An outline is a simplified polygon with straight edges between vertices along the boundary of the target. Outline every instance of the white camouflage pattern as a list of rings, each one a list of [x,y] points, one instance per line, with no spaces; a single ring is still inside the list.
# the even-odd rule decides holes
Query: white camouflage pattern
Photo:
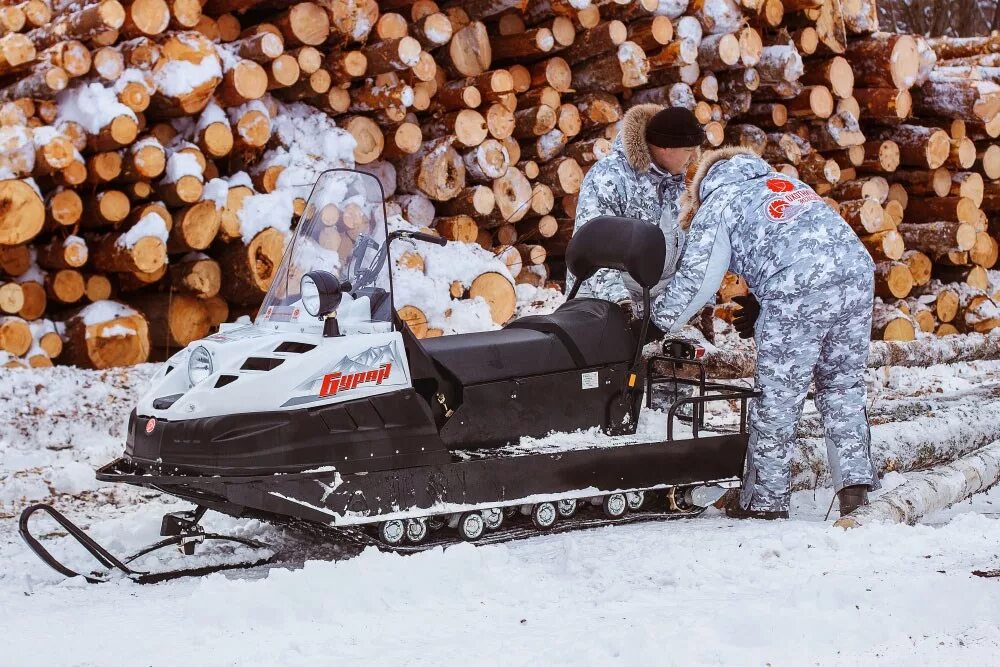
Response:
[[[858,484],[879,487],[870,455],[870,433],[866,414],[863,376],[869,345],[873,295],[873,261],[850,227],[805,183],[773,172],[768,164],[755,155],[741,153],[715,163],[695,185],[701,204],[691,219],[687,246],[669,290],[652,304],[653,322],[666,332],[683,324],[717,289],[726,269],[744,277],[762,306],[754,332],[758,352],[756,386],[763,394],[750,408],[750,442],[741,501],[742,507],[769,512],[789,509],[791,444],[811,380],[815,378],[815,402],[823,417],[835,489]]]
[[[654,297],[662,293],[673,275],[683,242],[683,233],[677,224],[678,202],[684,187],[683,176],[673,176],[653,166],[644,171],[636,170],[629,162],[620,135],[615,141],[611,154],[601,159],[591,168],[582,184],[577,205],[574,231],[593,218],[604,215],[624,216],[659,225],[667,242],[667,255],[661,280],[651,291]],[[579,294],[615,302],[631,301],[636,314],[640,315],[642,300],[642,288],[625,273],[614,269],[600,269],[581,286]],[[567,294],[576,279],[567,271],[566,286]]]

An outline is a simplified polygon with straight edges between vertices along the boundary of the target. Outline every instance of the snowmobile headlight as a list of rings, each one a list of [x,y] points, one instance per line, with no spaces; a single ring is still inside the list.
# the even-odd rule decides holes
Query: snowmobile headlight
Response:
[[[307,313],[314,317],[325,317],[333,313],[340,304],[342,297],[342,287],[337,277],[327,271],[313,271],[304,275],[300,282],[300,293],[303,306]]]
[[[212,356],[209,350],[203,346],[198,346],[191,352],[188,362],[188,377],[192,386],[197,385],[213,374],[214,370]]]

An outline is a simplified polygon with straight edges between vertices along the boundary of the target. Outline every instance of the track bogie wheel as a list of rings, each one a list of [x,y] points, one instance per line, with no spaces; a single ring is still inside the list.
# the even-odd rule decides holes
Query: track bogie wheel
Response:
[[[398,519],[394,519],[385,521],[379,524],[377,530],[379,539],[386,544],[393,546],[400,544],[405,538],[407,531],[403,521]]]
[[[447,521],[445,517],[436,516],[434,517],[428,517],[427,522],[428,528],[433,531],[439,530],[447,525]]]
[[[565,518],[570,518],[574,516],[578,509],[578,501],[575,499],[564,499],[557,502],[557,509],[560,517]]]
[[[604,497],[602,504],[602,509],[606,517],[612,519],[618,519],[625,515],[628,509],[628,503],[624,493],[615,493]]]
[[[482,515],[488,530],[497,530],[502,525],[504,518],[504,512],[502,508],[489,508],[491,509],[482,510]]]
[[[414,544],[418,544],[422,542],[426,539],[429,532],[428,523],[426,519],[422,518],[416,518],[414,519],[408,519],[406,523],[406,537],[407,541]]]
[[[637,491],[629,492],[625,494],[629,510],[634,511],[639,510],[645,502],[645,492],[641,490]]]
[[[549,530],[556,522],[559,515],[555,504],[551,502],[543,502],[534,505],[531,512],[531,516],[532,522],[536,529],[541,530]]]
[[[466,541],[474,541],[480,538],[483,534],[486,527],[486,523],[481,512],[477,511],[469,511],[461,515],[457,527],[460,537]]]

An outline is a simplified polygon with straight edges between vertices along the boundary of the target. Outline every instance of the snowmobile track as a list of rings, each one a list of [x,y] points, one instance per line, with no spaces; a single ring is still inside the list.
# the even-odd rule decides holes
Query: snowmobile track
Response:
[[[412,554],[439,547],[447,548],[459,544],[468,543],[477,546],[494,545],[548,535],[612,526],[657,521],[670,521],[698,517],[708,508],[685,511],[637,511],[615,519],[597,516],[578,515],[570,518],[563,518],[549,529],[541,530],[534,527],[526,517],[517,516],[500,528],[486,533],[477,540],[467,541],[446,529],[441,529],[437,535],[417,544],[410,543],[390,545],[373,536],[363,529],[353,528],[329,528],[303,522],[297,522],[286,524],[296,530],[326,537],[335,535],[352,544],[362,547],[373,546],[384,552]],[[280,559],[274,564],[281,565]]]

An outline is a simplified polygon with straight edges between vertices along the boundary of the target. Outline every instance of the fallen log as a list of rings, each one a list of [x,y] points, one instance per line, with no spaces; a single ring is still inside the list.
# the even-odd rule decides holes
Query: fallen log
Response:
[[[933,512],[942,510],[975,494],[990,488],[1000,480],[1000,442],[994,442],[953,462],[925,471],[918,471],[905,474],[906,482],[881,496],[847,516],[841,518],[833,525],[846,529],[875,524],[896,523],[916,524],[920,518]]]

